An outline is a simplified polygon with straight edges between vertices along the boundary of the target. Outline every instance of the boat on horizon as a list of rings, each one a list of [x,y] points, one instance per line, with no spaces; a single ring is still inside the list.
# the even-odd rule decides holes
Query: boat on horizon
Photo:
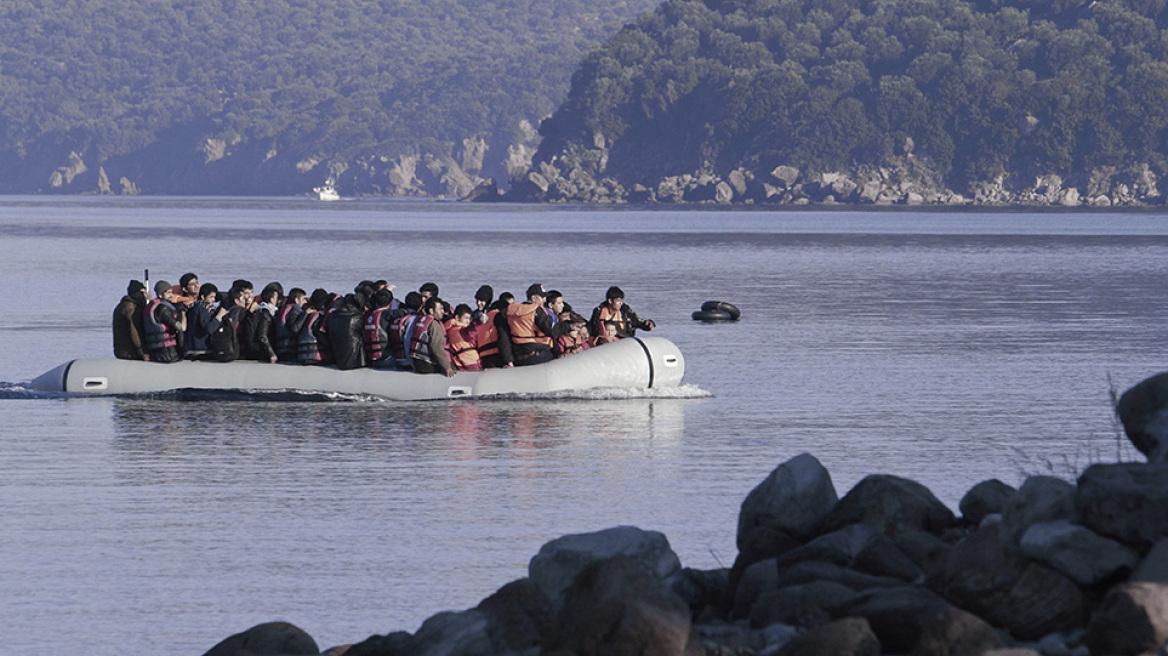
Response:
[[[684,360],[678,348],[670,340],[659,337],[631,337],[538,365],[478,371],[460,371],[453,377],[402,370],[365,367],[342,371],[333,366],[306,366],[295,363],[185,361],[162,363],[108,358],[71,360],[32,380],[33,390],[98,396],[155,393],[188,390],[267,392],[299,391],[374,396],[392,400],[409,401],[548,393],[603,388],[653,389],[679,386],[684,375]]]
[[[335,187],[331,184],[327,184],[313,188],[313,191],[316,195],[318,200],[325,201],[333,201],[340,200],[340,196]]]

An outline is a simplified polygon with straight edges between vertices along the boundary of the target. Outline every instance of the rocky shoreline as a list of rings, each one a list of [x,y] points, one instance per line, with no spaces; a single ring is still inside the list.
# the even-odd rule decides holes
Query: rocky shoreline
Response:
[[[973,184],[965,193],[952,190],[926,160],[914,157],[911,140],[906,140],[901,153],[883,166],[856,165],[845,171],[811,171],[784,164],[764,171],[741,167],[726,171],[705,169],[658,178],[640,170],[618,171],[610,164],[610,154],[602,140],[597,148],[570,147],[547,161],[533,162],[529,169],[512,178],[510,191],[502,192],[492,179],[481,183],[464,198],[474,202],[572,202],[606,204],[661,204],[770,205],[789,206],[842,204],[846,205],[988,207],[1141,207],[1165,205],[1168,198],[1158,190],[1159,175],[1146,163],[1131,163],[1123,167],[1103,167],[1064,176],[1043,171],[1015,171]],[[654,182],[628,183],[628,180],[650,179]]]
[[[803,453],[776,467],[743,501],[737,526],[738,557],[730,569],[706,571],[684,568],[663,534],[628,526],[552,539],[530,560],[528,577],[507,584],[474,608],[431,616],[416,633],[396,632],[325,650],[330,656],[769,656],[910,654],[914,656],[1061,656],[1164,654],[1168,648],[1168,372],[1146,380],[1125,393],[1116,407],[1128,437],[1149,462],[1090,465],[1073,484],[1050,476],[1031,476],[1017,490],[995,479],[978,483],[960,500],[958,517],[921,484],[891,475],[868,475],[840,499],[828,472],[813,455]],[[291,624],[274,621],[232,636],[207,651],[205,656],[322,654],[312,637]]]

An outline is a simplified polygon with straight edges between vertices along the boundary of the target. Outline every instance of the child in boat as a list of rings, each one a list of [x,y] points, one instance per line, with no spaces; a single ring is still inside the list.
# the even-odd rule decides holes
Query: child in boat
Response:
[[[468,304],[460,304],[452,310],[454,316],[444,323],[446,334],[446,347],[452,364],[456,370],[479,371],[484,369],[476,346],[479,323],[472,321],[472,311]]]

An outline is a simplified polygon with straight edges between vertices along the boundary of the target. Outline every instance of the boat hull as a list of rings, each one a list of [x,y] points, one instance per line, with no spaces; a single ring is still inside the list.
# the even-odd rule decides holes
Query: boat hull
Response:
[[[536,394],[607,387],[645,389],[678,386],[684,374],[684,359],[675,345],[667,339],[654,337],[624,339],[540,365],[459,373],[453,377],[396,370],[365,368],[343,371],[331,366],[305,366],[289,363],[275,364],[239,361],[228,363],[184,361],[166,364],[116,359],[80,359],[65,363],[33,380],[32,388],[42,391],[58,391],[86,395],[112,395],[153,393],[187,389],[214,390],[281,391],[286,390],[376,396],[397,400],[429,400],[515,394]]]

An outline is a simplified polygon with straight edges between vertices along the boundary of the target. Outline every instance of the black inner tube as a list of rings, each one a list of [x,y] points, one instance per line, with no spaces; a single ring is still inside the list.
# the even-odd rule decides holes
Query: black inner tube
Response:
[[[695,311],[692,315],[693,320],[711,322],[720,322],[734,321],[738,320],[728,312],[722,311]]]
[[[725,312],[731,315],[732,320],[736,320],[740,318],[741,314],[740,310],[732,304],[720,301],[707,301],[701,305],[701,310],[705,312]]]

